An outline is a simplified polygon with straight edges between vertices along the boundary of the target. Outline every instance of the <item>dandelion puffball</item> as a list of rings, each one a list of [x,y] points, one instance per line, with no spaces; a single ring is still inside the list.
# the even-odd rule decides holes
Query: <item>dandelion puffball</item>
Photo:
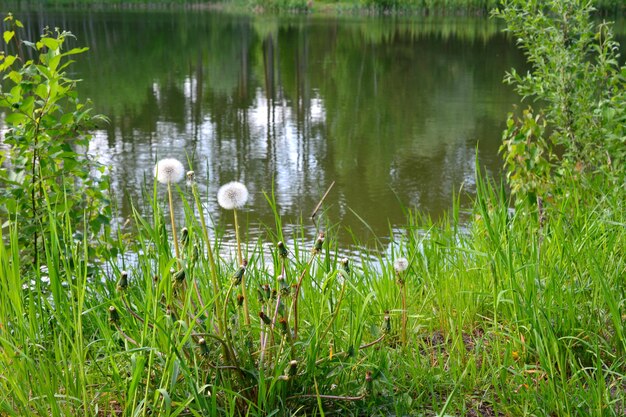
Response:
[[[176,183],[182,180],[185,174],[185,170],[183,164],[176,159],[172,158],[167,158],[159,161],[156,165],[154,169],[154,175],[159,182],[165,184],[172,183]]]
[[[408,268],[409,264],[408,260],[406,258],[402,257],[395,260],[393,265],[396,272],[399,273],[403,272]]]
[[[220,206],[225,209],[230,210],[242,207],[246,202],[248,198],[248,191],[245,185],[239,182],[233,181],[221,186],[217,194],[217,201]]]

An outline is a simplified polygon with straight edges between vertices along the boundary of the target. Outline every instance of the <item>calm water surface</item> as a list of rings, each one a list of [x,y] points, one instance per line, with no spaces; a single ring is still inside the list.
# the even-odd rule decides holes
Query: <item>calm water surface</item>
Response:
[[[325,220],[342,226],[340,239],[347,240],[351,232],[362,242],[384,235],[405,221],[402,207],[418,209],[436,218],[451,207],[453,197],[461,188],[469,194],[460,200],[467,207],[473,192],[476,149],[480,165],[494,177],[500,176],[502,163],[497,153],[506,115],[519,98],[501,79],[510,67],[524,68],[523,57],[493,21],[480,19],[462,20],[429,20],[380,18],[240,17],[207,12],[41,12],[21,16],[33,39],[43,26],[61,27],[77,35],[76,44],[91,47],[72,68],[82,80],[79,93],[92,99],[97,111],[110,117],[110,124],[97,132],[92,151],[112,167],[111,178],[124,215],[130,214],[129,198],[138,199],[145,180],[150,183],[155,161],[166,156],[192,162],[206,199],[206,210],[217,224],[227,225],[232,217],[218,208],[215,195],[220,184],[237,179],[250,187],[251,201],[244,211],[250,223],[273,224],[273,216],[263,194],[274,191],[284,224],[309,223],[308,217],[324,192],[334,180],[336,184],[323,205]]]

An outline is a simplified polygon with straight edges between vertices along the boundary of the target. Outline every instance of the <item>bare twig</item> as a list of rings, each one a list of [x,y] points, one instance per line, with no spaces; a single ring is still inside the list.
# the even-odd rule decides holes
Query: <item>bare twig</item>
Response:
[[[317,224],[315,222],[315,217],[320,208],[323,203],[323,202],[328,195],[335,184],[335,181],[333,181],[328,188],[316,206],[311,215],[311,219],[317,228]]]
[[[329,395],[307,394],[297,395],[291,396],[286,398],[287,401],[298,399],[307,398],[318,398],[330,400],[347,401],[358,401],[363,399],[367,396],[365,393],[358,396],[339,396]]]

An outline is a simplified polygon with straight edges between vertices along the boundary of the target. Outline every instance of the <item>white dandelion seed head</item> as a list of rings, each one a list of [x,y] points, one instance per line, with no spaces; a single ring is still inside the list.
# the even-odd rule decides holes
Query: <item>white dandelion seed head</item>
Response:
[[[159,182],[165,184],[172,183],[176,183],[182,180],[185,175],[185,171],[184,167],[182,163],[176,159],[172,158],[166,158],[166,159],[159,160],[154,169],[154,175]]]
[[[195,183],[195,172],[192,170],[186,172],[186,185],[189,187],[193,187],[193,186]]]
[[[217,200],[219,205],[226,210],[230,210],[242,207],[247,201],[249,193],[245,185],[239,182],[233,181],[221,186],[217,194]]]
[[[393,265],[396,272],[399,273],[403,272],[408,269],[409,264],[408,260],[406,258],[402,257],[395,260]]]

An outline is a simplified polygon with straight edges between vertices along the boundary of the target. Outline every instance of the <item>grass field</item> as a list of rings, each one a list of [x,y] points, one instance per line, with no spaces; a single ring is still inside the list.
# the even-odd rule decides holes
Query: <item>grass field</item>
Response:
[[[122,265],[117,261],[95,268],[83,261],[88,246],[62,220],[50,216],[51,231],[41,265],[22,265],[16,229],[5,229],[0,252],[0,411],[4,415],[269,415],[273,413],[307,415],[346,413],[353,415],[540,415],[621,416],[626,408],[624,351],[626,212],[620,195],[604,195],[584,186],[555,205],[547,204],[541,216],[529,206],[512,211],[504,192],[481,179],[471,225],[459,225],[457,207],[446,221],[434,224],[414,213],[409,214],[404,234],[382,251],[375,250],[347,260],[340,259],[331,228],[322,243],[302,241],[300,236],[283,236],[279,215],[262,242],[242,242],[250,314],[249,325],[240,304],[241,284],[237,284],[238,263],[220,243],[220,237],[205,233],[192,198],[174,199],[174,211],[185,210],[187,234],[181,241],[179,262],[173,256],[167,204],[159,205],[153,197],[151,217],[134,216],[131,234],[107,242],[135,260]],[[409,261],[407,270],[394,269],[400,257]],[[288,241],[286,254],[276,244]],[[154,198],[164,191],[155,187]]]

